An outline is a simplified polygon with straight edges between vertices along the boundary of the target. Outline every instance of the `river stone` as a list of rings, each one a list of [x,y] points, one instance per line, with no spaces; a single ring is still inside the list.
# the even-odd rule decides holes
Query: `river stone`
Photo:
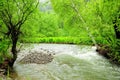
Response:
[[[49,54],[46,54],[41,52],[39,53],[31,53],[27,55],[22,59],[21,58],[20,63],[25,63],[23,64],[30,63],[34,63],[41,64],[45,64],[51,62],[53,59],[53,55]]]

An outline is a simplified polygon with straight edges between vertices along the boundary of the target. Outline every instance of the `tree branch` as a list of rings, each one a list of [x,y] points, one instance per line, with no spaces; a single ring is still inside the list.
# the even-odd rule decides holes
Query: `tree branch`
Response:
[[[39,3],[38,1],[34,9],[30,10],[27,14],[27,12],[30,8],[31,5],[32,7],[32,2],[31,4],[23,13],[21,20],[19,21],[18,22],[15,26],[18,26],[18,29],[16,30],[20,30],[21,25],[24,24],[24,23],[27,19],[30,14],[33,13],[33,12],[37,7]]]
[[[75,5],[73,1],[74,0],[71,0],[72,6],[75,12],[77,13],[79,20],[81,20],[85,26],[86,31],[87,31],[89,36],[92,40],[92,41],[95,45],[97,48],[98,46],[94,38],[91,33],[90,34],[89,28],[85,21],[81,15],[78,9]]]

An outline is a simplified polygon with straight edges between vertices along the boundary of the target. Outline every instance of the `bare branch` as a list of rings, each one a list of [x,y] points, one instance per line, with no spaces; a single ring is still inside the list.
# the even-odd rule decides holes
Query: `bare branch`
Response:
[[[24,24],[24,23],[27,19],[30,14],[33,13],[33,12],[37,7],[39,3],[38,1],[35,7],[35,8],[29,11],[30,8],[30,6],[33,4],[31,3],[32,4],[23,12],[23,15],[20,21],[17,21],[19,22],[15,25],[19,27],[18,28],[17,30],[20,30],[21,25]],[[27,13],[28,10],[29,12]]]
[[[15,0],[14,1],[18,10],[17,12],[18,20],[19,22],[20,18],[20,13],[21,9],[19,5],[21,3],[17,3],[17,1]]]

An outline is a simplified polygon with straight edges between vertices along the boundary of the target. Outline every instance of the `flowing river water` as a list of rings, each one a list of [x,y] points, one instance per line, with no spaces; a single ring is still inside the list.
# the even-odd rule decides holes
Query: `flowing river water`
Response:
[[[31,44],[31,46],[23,49],[18,55],[17,61],[16,62],[14,66],[14,68],[17,74],[18,75],[13,77],[17,79],[15,80],[120,80],[120,68],[114,65],[109,63],[110,62],[101,56],[96,53],[95,49],[97,49],[93,46],[76,45],[64,44]],[[31,50],[38,51],[42,49],[44,49],[54,54],[54,58],[53,58],[52,62],[45,64],[37,64],[33,63],[27,64],[22,64],[18,61],[24,57],[21,57],[29,53],[29,51],[33,51]]]

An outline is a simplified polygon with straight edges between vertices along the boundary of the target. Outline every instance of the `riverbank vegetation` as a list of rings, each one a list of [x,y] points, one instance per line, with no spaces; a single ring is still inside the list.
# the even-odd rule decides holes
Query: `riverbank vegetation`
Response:
[[[90,0],[92,1],[86,0],[69,0],[64,1],[60,0],[59,1],[51,0],[51,3],[48,2],[48,5],[43,9],[40,5],[41,11],[38,13],[34,14],[34,16],[37,15],[37,17],[33,17],[36,19],[31,19],[31,21],[29,22],[28,20],[28,25],[30,22],[34,22],[29,27],[29,28],[34,30],[34,32],[27,29],[26,28],[24,38],[21,38],[22,43],[23,41],[28,42],[53,43],[60,43],[87,44],[87,45],[90,44],[99,45],[99,52],[100,54],[110,56],[106,58],[110,58],[111,60],[119,63],[120,61],[119,47],[120,41],[119,42],[120,30],[119,31],[120,24],[120,13],[119,8],[120,10],[120,4],[119,0],[115,1],[103,0],[96,0],[98,1]],[[35,25],[36,29],[35,30],[33,25]],[[50,6],[51,4],[51,8]],[[49,5],[49,9],[48,7]],[[37,19],[37,23],[36,21]]]
[[[38,5],[36,0],[36,5],[31,6],[33,2],[30,2],[33,0],[27,0],[28,4],[25,3],[24,0],[21,0],[14,2],[14,0],[11,0],[11,3],[7,2],[7,0],[1,0],[0,5],[0,57],[0,63],[2,63],[6,57],[5,52],[6,54],[10,52],[11,51],[7,51],[11,48],[8,47],[12,47],[12,51],[14,59],[11,66],[13,66],[15,59],[16,61],[17,51],[16,46],[17,42],[24,43],[57,43],[80,44],[93,45],[99,46],[99,50],[98,51],[103,53],[108,56],[109,56],[109,59],[119,64],[120,64],[120,12],[120,0],[63,0],[50,0],[43,2],[39,1],[39,5]],[[17,4],[21,2],[21,5]]]

